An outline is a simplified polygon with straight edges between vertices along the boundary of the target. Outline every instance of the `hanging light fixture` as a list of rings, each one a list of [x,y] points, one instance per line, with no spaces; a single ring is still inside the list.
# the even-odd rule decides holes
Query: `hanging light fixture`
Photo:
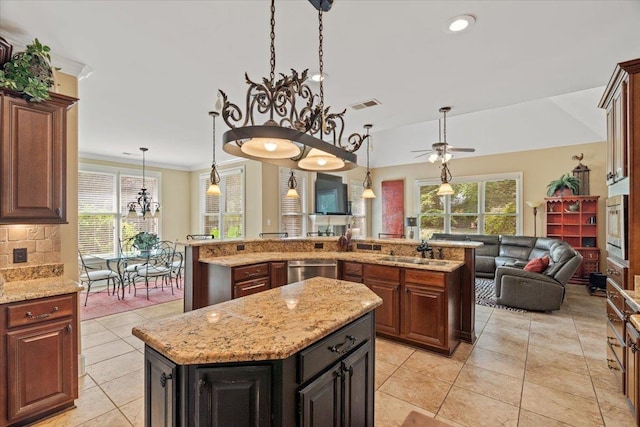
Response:
[[[297,181],[295,177],[294,172],[292,169],[290,172],[290,176],[288,180],[288,191],[286,195],[287,198],[299,198],[299,195],[296,189],[297,187]]]
[[[220,114],[216,111],[212,111],[208,113],[213,119],[213,123],[212,132],[213,136],[212,151],[212,163],[210,175],[210,184],[206,192],[207,195],[220,195],[221,191],[219,185],[221,179],[217,169],[215,157],[216,155],[216,125],[215,127],[216,117]]]
[[[440,196],[447,195],[451,195],[455,193],[449,182],[451,181],[452,177],[451,173],[448,167],[448,163],[443,160],[441,171],[441,184],[436,194]]]
[[[362,198],[368,199],[376,197],[372,189],[372,181],[369,166],[370,139],[369,131],[372,126],[372,124],[363,125],[367,131],[366,134],[367,147],[366,148],[367,154],[366,152],[367,166],[366,175],[363,184],[364,190],[362,194]]]
[[[152,196],[148,193],[145,187],[145,154],[148,148],[140,147],[140,151],[142,151],[143,158],[142,169],[142,187],[135,202],[128,203],[127,208],[128,209],[127,218],[135,218],[139,217],[146,218],[148,213],[150,217],[160,218],[160,203],[156,202],[153,202]]]
[[[281,74],[276,80],[275,67],[276,63],[275,46],[275,0],[271,0],[270,39],[270,77],[262,79],[262,83],[255,83],[245,72],[245,79],[248,85],[245,110],[230,102],[223,91],[219,90],[222,118],[230,128],[223,136],[223,151],[237,156],[295,169],[320,170],[348,170],[357,167],[357,157],[355,153],[363,143],[364,136],[356,133],[349,136],[346,142],[342,141],[345,110],[340,113],[330,113],[328,108],[324,107],[322,78],[320,82],[321,91],[319,105],[314,104],[318,97],[307,84],[307,69],[300,74],[292,68],[291,75]],[[320,42],[319,55],[322,60],[322,12],[330,9],[333,0],[309,0],[318,11],[320,24]],[[327,143],[323,139],[323,135],[333,136],[333,141]]]

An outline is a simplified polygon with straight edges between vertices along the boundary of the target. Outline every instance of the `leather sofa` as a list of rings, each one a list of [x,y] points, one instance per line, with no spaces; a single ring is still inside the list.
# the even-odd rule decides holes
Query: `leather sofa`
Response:
[[[561,240],[542,237],[513,236],[434,234],[433,239],[482,241],[485,245],[476,249],[476,276],[495,278],[496,303],[529,310],[547,311],[559,309],[564,299],[565,285],[581,264],[582,256],[567,243]],[[546,256],[550,257],[549,265],[540,273],[521,269],[531,260]]]

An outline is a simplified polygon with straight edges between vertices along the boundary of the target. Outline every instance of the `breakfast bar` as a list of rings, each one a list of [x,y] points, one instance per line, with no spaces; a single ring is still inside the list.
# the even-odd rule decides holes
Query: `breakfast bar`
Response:
[[[187,426],[210,425],[316,425],[320,418],[331,417],[348,425],[373,426],[375,308],[383,301],[364,285],[340,280],[317,277],[138,326],[133,329],[133,334],[145,342],[145,425],[182,425]]]

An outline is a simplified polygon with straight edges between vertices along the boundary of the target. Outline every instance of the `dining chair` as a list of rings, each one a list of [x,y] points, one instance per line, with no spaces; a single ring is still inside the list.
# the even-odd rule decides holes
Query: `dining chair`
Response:
[[[84,306],[87,306],[88,297],[93,283],[97,281],[106,281],[107,285],[107,292],[110,296],[109,287],[111,281],[113,284],[113,293],[117,293],[116,283],[122,285],[120,282],[120,276],[117,272],[110,269],[98,269],[87,266],[80,251],[78,250],[79,263],[80,273],[79,277],[81,284],[87,283],[87,291]]]
[[[149,300],[149,283],[150,279],[154,279],[155,285],[157,288],[157,280],[161,279],[161,287],[164,292],[165,282],[171,287],[172,295],[174,294],[173,283],[171,279],[173,268],[173,264],[175,256],[175,243],[164,241],[158,243],[154,249],[147,252],[145,262],[136,268],[131,283],[134,289],[134,297],[137,292],[136,281],[144,281],[146,289],[146,296]]]
[[[120,261],[118,268],[122,270],[122,276],[126,281],[130,291],[130,286],[132,278],[135,273],[137,267],[143,264],[140,259],[133,259],[129,260],[125,259]],[[129,254],[139,251],[134,244],[135,236],[125,239],[120,239],[120,255]],[[122,283],[124,293],[124,289],[125,283]]]

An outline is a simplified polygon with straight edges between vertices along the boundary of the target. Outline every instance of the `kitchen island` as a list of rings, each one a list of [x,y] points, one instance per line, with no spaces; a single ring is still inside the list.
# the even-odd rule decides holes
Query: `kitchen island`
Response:
[[[315,425],[329,417],[346,425],[373,426],[373,421],[375,308],[383,302],[364,285],[345,281],[318,277],[245,297],[236,299],[139,326],[133,329],[133,334],[145,342],[145,425],[182,425],[187,426],[210,425]]]

